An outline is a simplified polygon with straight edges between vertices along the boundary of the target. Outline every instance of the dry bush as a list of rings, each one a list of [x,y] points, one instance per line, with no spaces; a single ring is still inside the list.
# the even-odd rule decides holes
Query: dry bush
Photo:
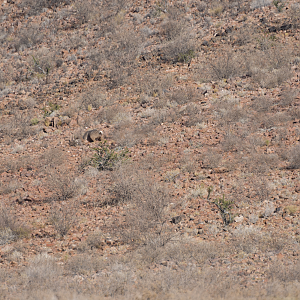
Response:
[[[206,118],[204,114],[202,114],[201,106],[198,105],[194,103],[189,103],[189,104],[185,106],[180,109],[179,114],[183,116],[183,125],[189,127],[195,126],[204,122]]]
[[[160,33],[165,39],[169,41],[175,39],[179,36],[180,36],[184,28],[183,24],[175,20],[170,20],[170,19],[165,21],[161,24],[161,28]]]
[[[104,241],[104,237],[103,233],[99,231],[96,231],[92,233],[87,237],[86,243],[91,250],[95,248],[97,249],[101,249],[105,244]]]
[[[74,201],[68,201],[68,203],[61,203],[53,202],[51,206],[51,210],[50,212],[49,219],[52,224],[60,236],[63,236],[67,234],[72,227],[76,224],[77,219],[76,212],[77,214],[78,204]]]
[[[244,148],[243,143],[244,145],[244,140],[238,135],[231,132],[227,132],[224,137],[224,138],[222,142],[222,149],[225,151],[239,151]]]
[[[78,255],[73,257],[69,260],[68,261],[66,265],[66,270],[70,272],[73,275],[82,275],[93,274],[99,272],[105,263],[101,261],[101,257],[95,257],[91,255],[87,255],[86,254],[82,255]]]
[[[299,261],[295,264],[290,265],[286,265],[282,262],[277,262],[273,263],[270,267],[268,271],[268,278],[274,281],[286,283],[297,281],[299,281],[300,277]]]
[[[180,116],[180,114],[178,114],[178,111],[174,109],[158,109],[160,110],[156,110],[155,114],[153,115],[149,121],[149,123],[155,125],[159,125],[162,123],[174,123]]]
[[[112,203],[128,203],[128,210],[126,213],[126,227],[123,236],[128,242],[133,242],[138,245],[147,245],[153,248],[159,247],[166,244],[170,237],[170,233],[167,227],[168,216],[166,211],[169,201],[168,191],[163,187],[154,182],[153,179],[145,174],[140,172],[133,166],[129,164],[118,169],[114,174],[114,184],[111,190],[112,198]]]
[[[260,122],[260,128],[262,128],[269,129],[279,125],[284,125],[289,121],[290,121],[292,117],[289,113],[285,112],[279,112],[277,113],[268,115],[263,113],[260,113],[256,115],[257,121]]]
[[[160,56],[161,60],[166,62],[173,63],[178,63],[178,62],[190,64],[193,58],[195,57],[196,53],[196,46],[194,38],[191,34],[187,33],[183,33],[175,39],[167,42],[165,43],[160,51]]]
[[[32,52],[30,58],[28,59],[28,63],[31,67],[30,68],[31,75],[34,77],[41,78],[46,78],[46,83],[48,83],[49,77],[50,72],[56,67],[56,53],[52,50],[49,49],[45,47],[43,47],[38,50],[34,52]]]
[[[182,159],[181,159],[180,163],[180,167],[183,172],[187,172],[191,174],[194,174],[198,167],[197,160],[195,157],[195,155],[191,153],[186,153]]]
[[[284,89],[280,95],[280,100],[279,105],[283,107],[287,107],[293,104],[299,93],[300,92],[296,89],[288,88],[286,89]]]
[[[213,58],[206,58],[205,68],[207,71],[203,74],[208,76],[212,80],[216,80],[229,79],[229,78],[243,75],[243,70],[245,73],[244,66],[244,62],[240,54],[235,52],[230,49],[226,50],[226,48],[222,54]],[[225,51],[225,56],[224,54]]]
[[[270,182],[263,176],[258,176],[252,173],[241,173],[238,179],[235,180],[230,186],[230,192],[227,198],[234,200],[236,204],[245,203],[260,203],[264,201],[269,199],[271,192]]]
[[[40,14],[45,8],[55,8],[62,4],[68,4],[71,2],[68,0],[24,0],[26,1],[22,1],[21,4],[20,4],[22,8],[27,8],[26,13],[31,16]]]
[[[187,239],[180,239],[175,242],[171,242],[163,248],[157,259],[171,261],[176,261],[180,265],[188,262],[197,264],[198,266],[202,266],[206,264],[215,259],[223,257],[227,254],[230,254],[231,250],[229,247],[223,247],[222,243],[218,243],[206,241],[194,241]]]
[[[278,69],[272,69],[274,70],[270,71],[266,69],[254,69],[253,71],[253,75],[251,76],[254,81],[255,82],[259,83],[260,86],[266,88],[273,88],[280,85],[292,77],[292,73],[288,67],[284,68]]]
[[[37,103],[35,99],[31,98],[27,98],[23,99],[20,99],[18,105],[19,109],[22,110],[28,109],[29,110],[35,108],[37,108]]]
[[[106,86],[110,89],[113,89],[121,85],[125,82],[129,80],[135,69],[136,65],[136,60],[140,53],[141,41],[141,37],[132,29],[124,25],[117,27],[116,32],[112,35],[110,40],[103,47],[104,49],[101,55],[106,63],[101,64],[106,67],[108,75],[109,80]]]
[[[1,169],[4,171],[10,171],[13,173],[22,169],[29,171],[33,169],[33,168],[37,166],[35,158],[28,155],[22,155],[14,159],[3,159],[1,163],[0,164],[0,171]]]
[[[25,270],[24,275],[27,281],[27,285],[28,289],[35,289],[39,288],[39,289],[47,287],[48,288],[52,287],[55,282],[57,284],[58,277],[62,274],[62,270],[57,263],[54,257],[47,254],[38,254],[30,260],[28,265]]]
[[[217,118],[219,123],[221,126],[226,128],[236,124],[237,123],[244,123],[249,119],[249,115],[247,112],[246,108],[241,106],[241,105],[236,104],[236,102],[232,100],[225,100],[221,101],[216,101],[213,106],[215,118]]]
[[[196,50],[195,37],[191,32],[190,24],[183,18],[182,12],[179,8],[175,6],[171,6],[167,9],[168,17],[161,25],[160,33],[163,38],[162,40],[167,42],[163,42],[159,51],[160,58],[164,61],[168,62],[173,63],[181,62],[190,64],[191,60],[195,56]]]
[[[125,128],[131,128],[133,123],[132,116],[131,112],[124,110],[117,113],[112,120],[112,125],[113,123],[116,129]]]
[[[202,13],[206,12],[207,8],[208,8],[208,4],[204,1],[195,1],[195,5],[197,9],[200,13]]]
[[[248,177],[249,184],[251,189],[249,192],[248,197],[251,199],[256,199],[260,202],[262,202],[269,199],[271,192],[271,186],[269,181],[263,176],[253,176],[253,175]]]
[[[62,111],[62,115],[67,116],[70,118],[76,117],[80,110],[80,103],[78,102],[74,102],[76,103],[69,103],[67,107]]]
[[[246,25],[248,26],[243,26],[232,31],[231,34],[229,33],[230,40],[232,41],[234,45],[240,46],[244,46],[250,43],[252,43],[256,36],[257,36],[256,31],[257,30],[254,26],[254,28],[248,24]]]
[[[13,180],[11,181],[7,184],[3,184],[1,181],[0,186],[0,194],[9,194],[16,191],[18,189],[22,187],[22,184],[16,180]]]
[[[32,115],[30,113],[19,111],[14,111],[12,116],[7,119],[8,120],[3,120],[0,125],[0,137],[8,142],[8,139],[16,139],[21,140],[27,138],[27,137],[36,135],[40,128],[39,126],[31,126]]]
[[[295,107],[291,108],[288,112],[292,119],[300,119],[300,108],[293,108]]]
[[[180,171],[179,169],[174,169],[172,170],[166,171],[163,177],[164,181],[169,182],[173,182],[175,183],[176,178],[179,177]]]
[[[86,75],[89,79],[90,78],[94,77],[94,81],[95,80],[99,77],[96,75],[100,75],[102,73],[99,73],[99,66],[106,66],[105,62],[105,58],[104,53],[100,51],[97,49],[91,49],[87,56],[89,63],[86,67]],[[97,72],[98,70],[98,74]]]
[[[258,83],[261,87],[268,88],[272,88],[280,85],[284,82],[291,78],[292,75],[290,62],[292,56],[290,52],[286,51],[286,49],[279,45],[275,45],[275,46],[264,51],[256,51],[248,54],[245,58],[247,65],[248,73],[251,77],[254,82]]]
[[[151,139],[151,135],[155,134],[154,133],[154,125],[152,124],[147,124],[140,126],[136,126],[136,127],[129,123],[130,126],[122,127],[118,126],[114,132],[112,134],[112,139],[116,141],[118,141],[118,145],[122,147],[132,147],[137,144],[146,139]]]
[[[52,200],[57,201],[64,201],[68,199],[70,199],[78,195],[81,186],[80,181],[76,180],[75,174],[73,173],[65,167],[55,170],[48,170],[48,184],[49,190],[53,193],[51,197]]]
[[[142,134],[136,134],[136,132],[134,128],[117,128],[112,134],[112,139],[115,141],[117,141],[119,146],[122,147],[132,147],[140,142],[144,135]]]
[[[101,88],[95,87],[93,88],[91,88],[87,91],[80,95],[78,102],[79,106],[79,107],[83,108],[87,110],[91,110],[92,108],[97,109],[101,106],[105,106],[108,104],[108,100],[106,99],[106,95]]]
[[[74,33],[67,37],[67,39],[63,41],[62,46],[62,48],[67,49],[72,49],[77,50],[80,48],[82,48],[87,45],[87,41],[84,36],[80,35],[76,30],[76,33]],[[73,61],[76,66],[77,63],[77,59],[75,55],[69,55],[67,59],[69,61]],[[60,60],[59,63],[61,66],[64,60]]]
[[[169,201],[168,193],[166,189],[152,183],[148,184],[150,179],[143,178],[139,180],[139,187],[135,193],[132,206],[127,214],[127,224],[129,229],[127,232],[127,236],[131,242],[132,241],[138,245],[145,245],[155,249],[163,246],[171,239],[171,232],[167,226],[167,222],[169,218],[166,213],[166,209]]]
[[[135,196],[137,181],[137,171],[136,166],[132,166],[128,164],[120,167],[114,171],[112,178],[114,182],[110,190],[112,197],[111,202],[114,204],[124,204],[131,203]]]
[[[248,154],[248,156],[243,158],[243,162],[242,160],[241,163],[250,173],[261,174],[267,173],[270,169],[274,169],[278,168],[279,160],[277,155],[275,154],[268,154],[252,152]]]
[[[75,12],[74,16],[75,16],[79,25],[87,23],[95,13],[96,15],[98,11],[97,3],[99,6],[99,1],[88,1],[80,0],[76,0],[72,3],[74,3],[74,10],[76,10],[72,12]]]
[[[206,152],[206,153],[202,155],[203,165],[204,168],[210,168],[214,169],[215,168],[220,167],[221,162],[222,158],[222,154],[218,153],[216,149],[215,150],[211,149],[211,150]]]
[[[288,15],[290,19],[293,26],[293,28],[299,28],[300,24],[300,7],[299,3],[293,3],[288,11]]]
[[[275,210],[274,204],[271,202],[267,202],[265,205],[263,214],[262,216],[266,218],[271,217]]]
[[[44,35],[37,24],[30,24],[26,26],[26,29],[21,29],[19,33],[18,32],[18,37],[14,42],[14,48],[18,51],[24,51],[24,49],[33,47],[35,45],[41,43],[44,37]]]
[[[201,94],[194,89],[196,88],[190,87],[184,87],[172,91],[168,97],[171,102],[174,101],[179,104],[181,105],[184,104],[191,102],[199,101],[201,96]]]
[[[294,146],[290,151],[288,155],[288,160],[289,162],[288,169],[299,169],[300,167],[300,145],[296,145],[298,146]]]
[[[233,245],[238,251],[242,251],[246,253],[253,253],[259,250],[259,246],[263,243],[263,234],[258,228],[254,227],[247,227],[239,226],[234,232],[234,236],[232,241]]]
[[[136,92],[147,97],[159,97],[160,99],[165,98],[165,92],[166,92],[172,87],[173,83],[173,77],[169,75],[161,76],[153,76],[154,70],[150,70],[150,72],[145,74],[145,75],[140,76],[138,80],[138,87]],[[142,99],[141,100],[141,104],[143,104]],[[156,108],[158,108],[157,105]]]
[[[0,245],[5,245],[3,244],[9,243],[16,240],[20,238],[28,237],[29,233],[29,229],[26,225],[21,223],[17,220],[17,216],[14,215],[12,211],[8,209],[1,205],[0,210]]]
[[[234,232],[234,234],[232,242],[234,247],[240,251],[243,251],[247,253],[268,252],[274,253],[278,254],[280,252],[286,247],[291,244],[291,240],[287,237],[283,237],[278,234],[274,232],[270,232],[266,233],[260,231],[260,229],[252,225],[250,226],[241,226],[237,228]]]
[[[50,169],[54,167],[62,165],[67,159],[65,152],[60,148],[53,148],[45,151],[45,153],[41,155],[38,161],[39,161],[39,165],[46,168],[46,167]]]
[[[123,108],[119,105],[115,105],[111,106],[108,106],[101,110],[97,116],[97,120],[98,119],[100,123],[107,123],[112,124],[114,120],[115,117],[120,113],[124,112],[124,108]]]
[[[247,111],[241,107],[240,106],[236,106],[229,109],[227,110],[222,117],[223,122],[228,125],[233,124],[240,122],[244,122],[247,118]]]
[[[281,150],[280,146],[282,143],[286,138],[287,136],[287,128],[283,127],[278,127],[276,131],[276,134],[272,141],[277,146],[279,146],[276,150],[277,151],[275,152],[280,154],[280,150]]]
[[[251,108],[258,112],[266,112],[270,111],[272,107],[274,104],[274,100],[263,96],[261,97],[255,98],[251,103]]]
[[[272,1],[270,0],[252,0],[250,6],[250,8],[254,10],[254,9],[261,8],[266,6],[270,6],[272,3]]]

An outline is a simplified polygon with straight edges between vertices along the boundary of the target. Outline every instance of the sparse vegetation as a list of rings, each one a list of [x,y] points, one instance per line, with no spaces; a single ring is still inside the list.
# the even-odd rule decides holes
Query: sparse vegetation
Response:
[[[10,243],[19,239],[24,238],[29,236],[30,232],[29,228],[26,225],[22,224],[16,220],[16,216],[10,211],[6,208],[2,206],[0,208],[0,246],[5,244]]]
[[[52,112],[53,112],[60,109],[60,106],[59,105],[55,103],[49,102],[47,106],[43,107],[44,115],[44,117],[50,116]]]
[[[1,2],[0,57],[0,153],[0,298],[7,299],[224,299],[299,299],[299,192],[299,126],[300,112],[299,103],[300,49],[299,45],[300,7],[296,0],[216,0],[212,1],[152,0],[145,1],[103,0],[9,0]],[[86,132],[97,132],[98,138],[84,138]]]
[[[288,168],[291,169],[299,169],[300,167],[300,145],[297,145],[292,148],[289,153],[289,163]]]
[[[225,196],[223,193],[223,196],[224,197],[215,199],[213,202],[215,204],[219,211],[221,215],[224,225],[228,225],[233,222],[234,216],[231,210],[232,210],[234,203],[232,200],[227,200],[226,201]]]
[[[32,119],[31,120],[31,125],[33,125],[33,126],[38,124],[39,123],[39,119],[38,118],[34,118]]]
[[[282,11],[284,7],[284,3],[282,1],[278,0],[273,0],[273,3],[276,8],[277,8],[278,12],[282,12]]]
[[[78,187],[75,180],[75,176],[66,168],[61,168],[56,171],[52,170],[51,170],[48,176],[48,181],[49,189],[53,192],[52,199],[52,200],[57,201],[65,201],[65,200],[73,198],[78,192]]]
[[[64,236],[68,233],[71,228],[76,222],[76,205],[75,201],[71,202],[69,200],[68,204],[64,204],[52,203],[52,206],[49,218],[50,221],[53,225],[59,235],[63,237]]]
[[[129,150],[127,149],[110,149],[108,145],[107,146],[107,141],[101,141],[98,147],[92,149],[95,151],[95,152],[89,163],[91,165],[95,167],[100,171],[105,170],[113,170],[113,169],[118,163],[123,161],[127,159],[128,157]]]

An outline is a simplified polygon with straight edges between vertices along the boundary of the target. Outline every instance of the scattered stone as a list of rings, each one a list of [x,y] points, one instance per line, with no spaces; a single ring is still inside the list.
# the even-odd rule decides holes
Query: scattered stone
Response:
[[[172,217],[171,222],[171,223],[175,224],[179,224],[177,223],[181,222],[181,218],[182,220],[181,216],[174,216],[176,217]]]
[[[244,216],[242,215],[238,216],[237,215],[234,219],[234,221],[238,223],[243,222],[244,218]]]

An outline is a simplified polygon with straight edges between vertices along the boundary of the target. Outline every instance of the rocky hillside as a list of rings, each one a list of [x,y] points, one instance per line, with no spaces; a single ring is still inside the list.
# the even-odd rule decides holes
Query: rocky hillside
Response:
[[[300,4],[295,0],[181,0],[169,1],[139,0],[3,0],[0,9],[0,299],[299,299],[300,209],[300,94]],[[92,129],[104,132],[97,141],[83,139],[84,133]]]

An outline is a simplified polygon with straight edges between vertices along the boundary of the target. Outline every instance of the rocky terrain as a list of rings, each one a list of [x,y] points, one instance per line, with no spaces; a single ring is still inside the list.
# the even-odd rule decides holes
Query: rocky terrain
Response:
[[[206,1],[178,0],[174,1],[70,0],[3,0],[0,9],[0,250],[0,299],[300,299],[300,227],[299,171],[300,167],[300,82],[300,4],[294,0],[210,0]],[[100,141],[82,139],[85,132],[92,129],[104,131]]]

